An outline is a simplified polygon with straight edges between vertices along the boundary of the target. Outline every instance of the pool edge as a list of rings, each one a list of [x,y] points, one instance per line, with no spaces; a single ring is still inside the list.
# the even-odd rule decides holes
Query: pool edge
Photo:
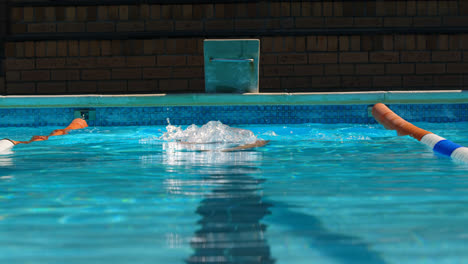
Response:
[[[0,108],[45,107],[102,107],[151,106],[197,106],[204,105],[208,106],[221,105],[335,105],[360,104],[374,104],[379,102],[389,104],[409,104],[422,103],[426,104],[437,103],[468,103],[468,92],[461,90],[449,90],[437,91],[383,91],[361,92],[307,93],[257,93],[235,94],[144,94],[136,95],[132,94],[114,95],[103,95],[99,94],[81,95],[54,95],[32,96],[0,96]]]

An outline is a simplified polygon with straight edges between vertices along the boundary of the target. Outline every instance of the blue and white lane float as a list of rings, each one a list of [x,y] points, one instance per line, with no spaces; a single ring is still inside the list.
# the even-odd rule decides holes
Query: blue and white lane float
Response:
[[[435,152],[450,157],[455,160],[466,163],[468,163],[468,148],[462,146],[428,131],[420,128],[408,122],[396,114],[385,105],[381,103],[375,104],[372,109],[372,114],[375,119],[387,129],[392,130],[396,130],[399,136],[409,135],[431,148]]]

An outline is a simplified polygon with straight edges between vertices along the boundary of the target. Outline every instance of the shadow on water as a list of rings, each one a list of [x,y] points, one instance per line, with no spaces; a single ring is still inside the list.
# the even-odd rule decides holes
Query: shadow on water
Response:
[[[261,171],[259,167],[262,152],[248,151],[224,153],[196,152],[174,152],[166,158],[166,162],[175,165],[195,165],[205,182],[209,182],[214,186],[210,193],[205,195],[196,210],[201,217],[197,224],[200,226],[192,238],[190,244],[194,252],[185,262],[191,264],[200,263],[238,263],[255,264],[272,263],[276,262],[271,253],[270,246],[266,238],[268,226],[261,221],[266,215],[271,215],[267,218],[275,224],[285,226],[292,235],[306,239],[312,248],[319,251],[325,256],[340,263],[346,263],[381,264],[386,263],[378,252],[373,251],[370,246],[357,237],[336,233],[326,229],[319,219],[311,215],[294,211],[294,205],[265,199],[262,186],[265,180],[261,178]],[[274,208],[274,215],[269,211]]]

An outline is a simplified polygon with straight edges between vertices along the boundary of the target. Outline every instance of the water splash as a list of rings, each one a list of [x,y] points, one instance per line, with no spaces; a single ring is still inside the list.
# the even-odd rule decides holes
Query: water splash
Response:
[[[162,135],[160,139],[168,141],[202,144],[217,143],[228,143],[247,144],[256,142],[258,140],[252,131],[249,130],[231,127],[222,123],[219,121],[211,121],[200,127],[193,124],[188,127],[184,130],[182,128],[169,124],[166,128],[167,132]]]

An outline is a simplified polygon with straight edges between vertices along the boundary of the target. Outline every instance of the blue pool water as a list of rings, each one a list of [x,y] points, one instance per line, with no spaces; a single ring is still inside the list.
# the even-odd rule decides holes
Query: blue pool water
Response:
[[[158,138],[166,131],[165,126],[113,127],[91,127],[45,141],[16,146],[11,154],[0,156],[0,263],[104,263],[413,263],[468,263],[468,166],[434,154],[431,150],[410,137],[399,137],[377,125],[337,124],[304,124],[300,125],[240,126],[252,130],[258,137],[272,141],[266,146],[255,150],[232,152],[202,152],[181,149]],[[468,147],[468,122],[446,124],[415,123],[421,127]],[[0,136],[24,141],[37,134],[47,134],[58,127],[3,128]]]

